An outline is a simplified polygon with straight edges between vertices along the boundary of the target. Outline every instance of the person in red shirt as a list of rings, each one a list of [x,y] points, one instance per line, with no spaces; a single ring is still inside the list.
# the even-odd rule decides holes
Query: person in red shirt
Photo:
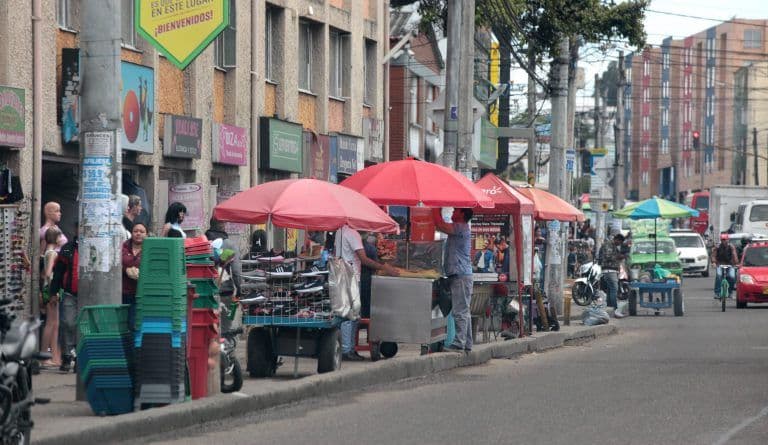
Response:
[[[147,235],[147,227],[142,223],[138,222],[134,224],[131,234],[131,238],[123,243],[122,252],[122,304],[126,304],[130,305],[129,316],[129,328],[133,330],[135,311],[136,295],[143,242]]]

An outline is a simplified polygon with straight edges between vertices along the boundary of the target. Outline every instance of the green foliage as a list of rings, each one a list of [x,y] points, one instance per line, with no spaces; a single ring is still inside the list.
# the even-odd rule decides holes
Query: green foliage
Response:
[[[613,61],[608,66],[607,70],[604,72],[600,81],[600,93],[605,100],[607,106],[612,107],[617,106],[617,87],[619,79],[619,71],[617,62]]]

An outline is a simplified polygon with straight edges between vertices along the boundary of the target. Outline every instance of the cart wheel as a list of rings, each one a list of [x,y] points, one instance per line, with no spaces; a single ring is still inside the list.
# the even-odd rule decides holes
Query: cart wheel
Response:
[[[678,316],[683,316],[683,297],[681,289],[674,289],[673,293],[674,315],[680,317]]]
[[[636,316],[637,312],[638,296],[639,290],[634,289],[630,291],[628,301],[628,311],[630,316]]]
[[[375,362],[381,359],[382,354],[381,353],[381,343],[377,342],[370,342],[370,352],[371,362]]]
[[[317,368],[317,373],[325,373],[338,370],[341,366],[342,355],[341,348],[341,335],[338,328],[328,329],[323,331],[319,338]]]
[[[260,328],[255,328],[250,330],[248,337],[247,348],[247,368],[250,376],[255,378],[264,377],[269,377],[275,374],[277,364],[277,358],[274,353],[273,349],[271,332],[266,329]]]
[[[391,358],[396,355],[398,351],[398,347],[397,343],[393,342],[381,342],[379,349],[380,349],[381,355],[387,358]]]

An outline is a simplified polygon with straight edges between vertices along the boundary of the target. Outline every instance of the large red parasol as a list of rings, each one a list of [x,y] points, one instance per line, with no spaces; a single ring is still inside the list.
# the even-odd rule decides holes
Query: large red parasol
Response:
[[[530,187],[512,187],[534,202],[534,215],[537,220],[579,221],[584,221],[585,217],[582,212],[561,198],[553,194],[543,190]]]
[[[493,201],[468,179],[456,171],[433,163],[411,159],[387,162],[368,167],[344,180],[341,185],[357,191],[369,198],[377,204],[388,205],[471,208],[478,207],[493,207]]]
[[[352,229],[387,233],[395,233],[399,231],[399,225],[369,199],[351,189],[327,182],[313,179],[289,179],[264,183],[237,194],[214,208],[213,217],[222,221],[252,224],[262,224],[270,220],[275,226],[288,228],[333,231],[348,223]]]
[[[488,196],[493,200],[495,205],[494,209],[478,209],[478,213],[513,214],[524,214],[531,215],[534,211],[534,205],[532,201],[493,173],[488,173],[475,184]]]

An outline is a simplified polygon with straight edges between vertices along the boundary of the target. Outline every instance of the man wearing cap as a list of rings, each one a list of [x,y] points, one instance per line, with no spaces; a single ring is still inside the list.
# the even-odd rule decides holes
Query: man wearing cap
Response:
[[[728,234],[724,233],[720,235],[720,244],[713,248],[711,256],[712,265],[716,268],[716,273],[714,289],[714,299],[719,298],[719,292],[723,275],[723,265],[734,265],[738,264],[738,257],[735,246],[730,243]],[[735,268],[730,268],[727,276],[730,286],[730,290],[728,298],[730,298],[735,286]]]

